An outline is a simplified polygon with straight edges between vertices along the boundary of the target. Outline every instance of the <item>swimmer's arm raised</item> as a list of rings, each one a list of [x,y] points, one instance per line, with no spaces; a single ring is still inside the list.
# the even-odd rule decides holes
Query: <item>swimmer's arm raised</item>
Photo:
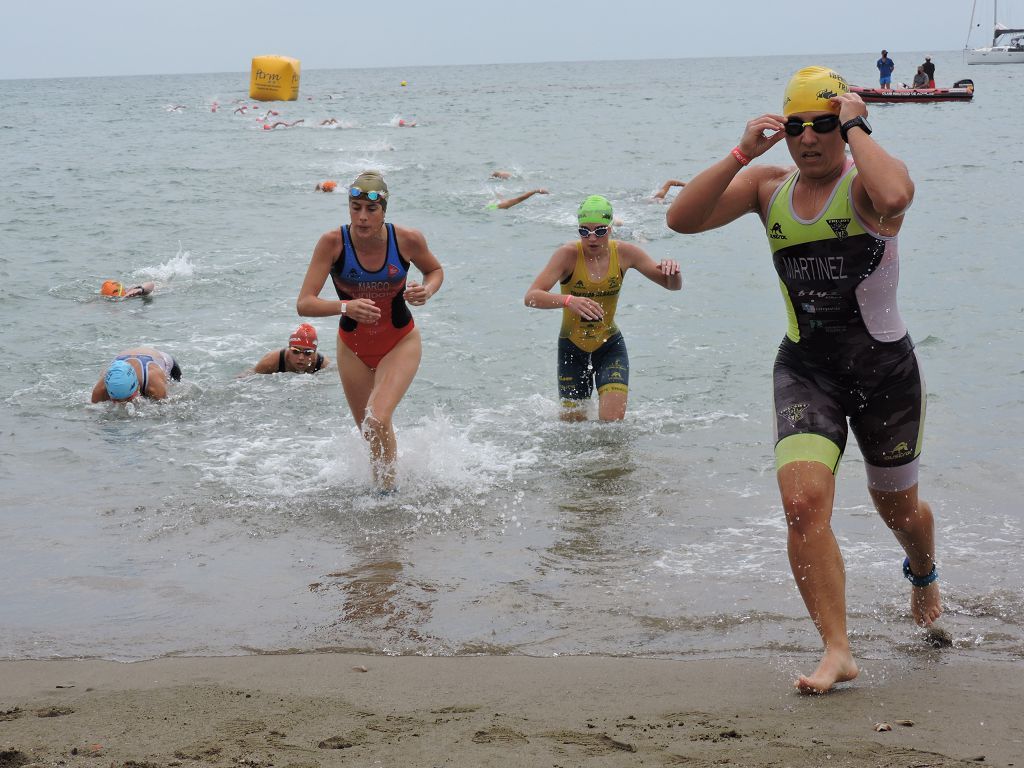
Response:
[[[495,206],[499,209],[506,209],[514,206],[522,202],[536,194],[540,194],[545,195],[549,192],[543,188],[539,188],[537,189],[531,190],[517,196],[507,199],[499,201]]]
[[[851,129],[848,134],[848,145],[858,170],[852,189],[855,203],[859,213],[873,223],[877,224],[882,233],[890,236],[896,234],[902,224],[902,216],[912,203],[915,189],[905,164],[885,151],[874,139],[863,130]],[[831,98],[840,105],[840,122],[844,123],[859,116],[867,117],[867,107],[859,95],[854,92]]]
[[[680,290],[682,286],[682,278],[678,262],[670,259],[664,259],[657,263],[644,250],[635,245],[619,241],[618,247],[620,263],[623,270],[633,268],[652,281],[669,290]]]
[[[659,200],[663,200],[667,195],[671,188],[676,187],[686,187],[686,182],[673,179],[669,179],[663,184],[659,190],[654,193],[653,198]]]
[[[774,166],[757,166],[746,169],[730,151],[720,160],[693,178],[678,193],[666,213],[666,221],[669,228],[682,233],[699,233],[722,226],[749,212],[760,212],[764,186],[776,183],[785,170]],[[748,158],[757,158],[785,137],[782,115],[765,114],[748,122],[737,148]]]

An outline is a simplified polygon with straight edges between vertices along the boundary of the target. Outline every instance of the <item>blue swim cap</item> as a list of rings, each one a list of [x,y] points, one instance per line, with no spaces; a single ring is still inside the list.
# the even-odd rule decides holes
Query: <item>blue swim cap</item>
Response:
[[[139,383],[136,371],[128,362],[121,360],[116,360],[108,367],[104,380],[107,392],[110,398],[116,400],[125,400],[132,396],[139,389]]]

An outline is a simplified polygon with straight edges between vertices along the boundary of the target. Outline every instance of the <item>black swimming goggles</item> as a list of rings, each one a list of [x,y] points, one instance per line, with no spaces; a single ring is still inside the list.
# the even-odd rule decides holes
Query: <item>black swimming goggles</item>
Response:
[[[839,115],[823,115],[815,118],[811,121],[803,121],[794,117],[790,118],[785,122],[784,127],[785,133],[789,136],[795,137],[803,134],[805,128],[809,126],[816,133],[821,134],[828,133],[835,130],[839,125]]]

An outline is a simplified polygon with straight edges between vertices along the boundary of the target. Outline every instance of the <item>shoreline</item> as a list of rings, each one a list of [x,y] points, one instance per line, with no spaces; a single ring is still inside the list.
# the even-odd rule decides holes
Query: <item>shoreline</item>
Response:
[[[601,657],[398,657],[321,653],[225,657],[175,657],[128,663],[94,660],[0,661],[0,768],[58,764],[150,768],[166,766],[246,766],[250,768],[313,768],[337,765],[426,766],[712,765],[771,766],[1024,766],[1024,676],[1018,663],[948,656],[898,662],[863,660],[860,678],[825,696],[800,696],[791,687],[796,671],[791,660],[720,659],[683,661]],[[810,670],[817,659],[807,655],[798,664]],[[875,731],[875,723],[890,723],[892,731]]]

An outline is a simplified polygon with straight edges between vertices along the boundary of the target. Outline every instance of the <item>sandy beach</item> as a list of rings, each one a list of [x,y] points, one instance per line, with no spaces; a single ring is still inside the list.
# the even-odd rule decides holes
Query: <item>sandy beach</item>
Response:
[[[969,765],[1024,766],[1024,679],[1018,664],[949,657],[864,663],[858,681],[828,696],[806,697],[790,691],[795,662],[736,659],[679,661],[588,657],[550,658],[504,657],[419,658],[328,654],[287,654],[220,658],[169,658],[128,664],[93,660],[12,661],[0,663],[0,768],[65,765],[153,768],[165,766],[247,766],[251,768],[315,768],[319,766],[630,766],[634,765],[865,766],[916,768]]]

